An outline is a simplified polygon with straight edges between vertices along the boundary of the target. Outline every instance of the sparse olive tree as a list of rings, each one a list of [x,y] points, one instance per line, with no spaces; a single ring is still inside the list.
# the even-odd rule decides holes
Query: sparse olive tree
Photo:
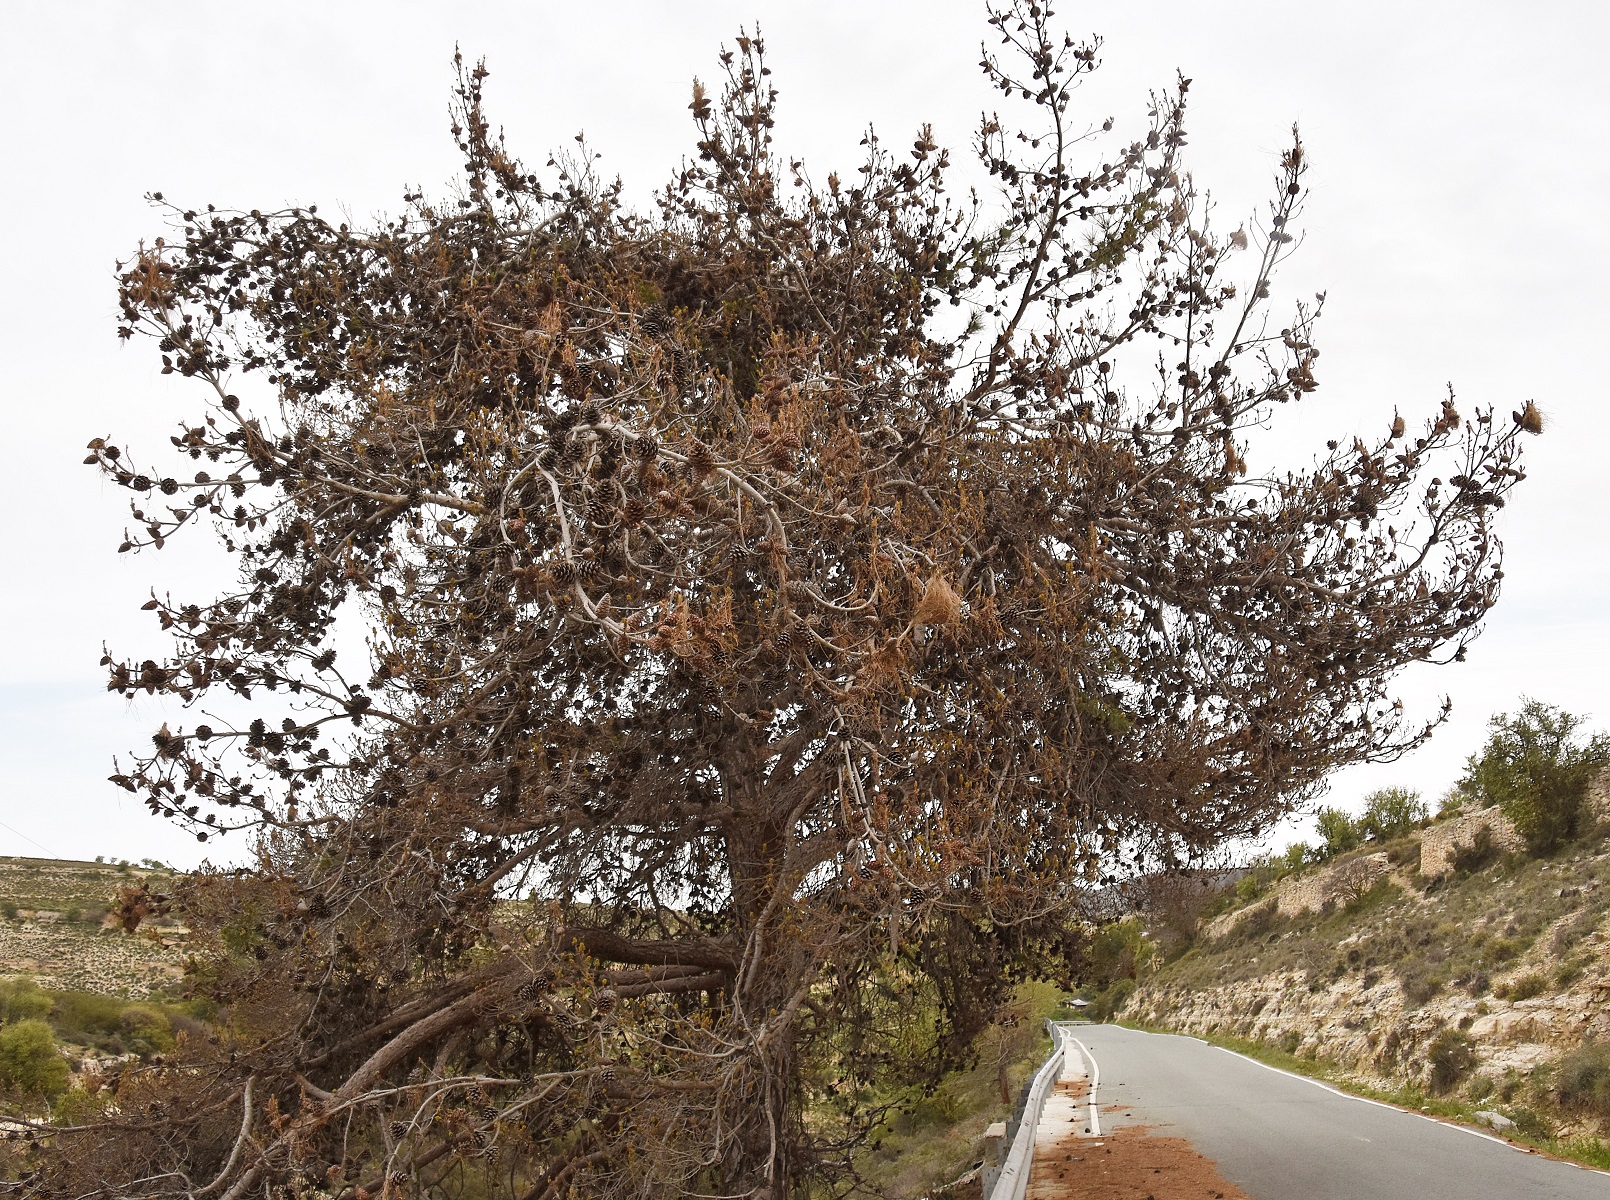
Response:
[[[216,1042],[190,1039],[161,1065],[125,1074],[105,1122],[58,1132],[33,1181],[40,1193],[244,1198],[309,1187],[340,1197],[477,1193],[507,1197],[849,1194],[913,1005],[938,1015],[925,1041],[930,1070],[962,1050],[1016,982],[1075,953],[1080,885],[1128,861],[1177,861],[1291,812],[1340,763],[1390,758],[1429,734],[1389,701],[1387,682],[1405,663],[1461,654],[1499,590],[1492,516],[1520,475],[1515,427],[1441,403],[1422,426],[1331,445],[1302,470],[1253,470],[1247,432],[1317,387],[1312,306],[1268,318],[1271,275],[1292,246],[1307,159],[1294,140],[1263,220],[1218,235],[1183,164],[1185,85],[1155,101],[1138,135],[1120,141],[1071,103],[1098,47],[1065,37],[1037,3],[990,10],[984,74],[1021,116],[987,114],[973,148],[994,193],[959,201],[947,187],[950,159],[926,129],[901,148],[873,139],[858,171],[819,178],[772,146],[775,94],[759,38],[739,37],[716,93],[693,85],[694,153],[647,212],[633,212],[584,158],[526,170],[488,125],[480,67],[461,74],[454,128],[466,165],[462,194],[442,203],[411,193],[392,222],[352,228],[307,209],[239,213],[170,206],[174,229],[122,268],[123,337],[154,339],[164,371],[194,382],[202,409],[172,439],[183,471],[96,438],[89,459],[134,497],[126,551],[209,535],[239,561],[238,585],[211,599],[152,596],[174,652],[162,661],[105,660],[113,689],[213,707],[161,731],[114,779],[201,837],[259,830],[254,871],[197,877],[177,893],[201,945],[191,985],[221,1007]]]
[[[1358,821],[1360,833],[1369,840],[1385,842],[1407,834],[1428,816],[1428,810],[1417,791],[1400,787],[1391,787],[1376,790],[1365,797],[1365,809]]]
[[[1534,853],[1547,854],[1580,833],[1586,795],[1593,777],[1610,765],[1610,734],[1583,735],[1586,718],[1534,699],[1526,699],[1516,714],[1498,713],[1489,720],[1490,736],[1479,754],[1470,755],[1460,789],[1485,804],[1499,806]]]

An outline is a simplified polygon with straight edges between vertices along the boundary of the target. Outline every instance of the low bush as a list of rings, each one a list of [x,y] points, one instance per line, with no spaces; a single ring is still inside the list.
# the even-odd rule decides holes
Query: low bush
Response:
[[[1419,873],[1422,857],[1422,844],[1420,839],[1405,837],[1393,843],[1386,848],[1387,859],[1391,865],[1404,869],[1412,875]]]
[[[10,1023],[0,1028],[0,1086],[27,1096],[52,1099],[66,1090],[69,1078],[69,1068],[57,1049],[51,1029],[43,1020],[31,1018]]]
[[[45,1018],[50,1012],[52,1007],[51,998],[31,979],[20,977],[0,981],[0,1025],[22,1020]]]
[[[1087,1016],[1093,1021],[1102,1023],[1112,1020],[1134,994],[1137,986],[1135,979],[1122,978],[1097,994],[1085,1011]]]
[[[183,1025],[197,1024],[152,1002],[133,1002],[115,997],[79,991],[54,991],[48,994],[55,1003],[49,1021],[63,1040],[87,1046],[103,1053],[119,1054],[132,1053],[142,1057],[171,1051],[175,1044],[176,1020]]]
[[[1498,998],[1514,1002],[1530,999],[1543,994],[1549,990],[1549,982],[1541,972],[1533,971],[1522,975],[1509,983],[1496,989],[1494,993]]]
[[[1568,1111],[1588,1114],[1603,1119],[1610,1119],[1610,1043],[1601,1042],[1585,1044],[1562,1058],[1555,1066],[1551,1091],[1555,1102]]]
[[[1560,965],[1557,969],[1554,976],[1554,985],[1557,990],[1566,990],[1585,976],[1587,964],[1580,960],[1574,959]]]
[[[1504,937],[1495,937],[1485,941],[1481,948],[1481,959],[1484,965],[1491,967],[1499,965],[1519,957],[1525,948],[1517,942]]]
[[[1471,1039],[1463,1032],[1453,1029],[1444,1029],[1432,1042],[1427,1050],[1428,1084],[1435,1093],[1444,1094],[1450,1091],[1473,1070],[1476,1064],[1476,1055]]]
[[[1445,980],[1442,975],[1429,969],[1423,964],[1413,964],[1400,968],[1399,979],[1406,1007],[1416,1008],[1424,1004],[1440,992],[1444,986]]]
[[[1550,945],[1554,955],[1562,956],[1569,952],[1574,946],[1596,930],[1602,914],[1593,908],[1580,913],[1571,921],[1560,926],[1553,934]]]
[[[1367,911],[1384,906],[1402,897],[1402,888],[1383,876],[1362,890],[1357,890],[1345,898],[1344,911],[1350,916],[1357,916]]]

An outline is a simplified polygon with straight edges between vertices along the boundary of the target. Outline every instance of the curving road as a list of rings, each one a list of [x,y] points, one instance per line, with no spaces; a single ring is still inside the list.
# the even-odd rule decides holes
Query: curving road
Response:
[[[1610,1175],[1517,1150],[1498,1138],[1351,1096],[1188,1037],[1145,1033],[1109,1025],[1075,1025],[1067,1029],[1078,1041],[1069,1048],[1076,1057],[1081,1044],[1096,1063],[1098,1119],[1104,1133],[1123,1125],[1152,1126],[1160,1134],[1184,1138],[1217,1164],[1220,1174],[1256,1200],[1355,1200],[1404,1197],[1424,1200],[1610,1200]]]

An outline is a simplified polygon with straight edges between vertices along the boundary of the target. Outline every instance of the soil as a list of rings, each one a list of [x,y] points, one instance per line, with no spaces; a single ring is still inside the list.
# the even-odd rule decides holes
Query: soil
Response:
[[[1065,1136],[1047,1152],[1037,1149],[1027,1195],[1030,1200],[1250,1200],[1246,1193],[1223,1179],[1213,1161],[1202,1155],[1183,1139],[1156,1135],[1146,1126],[1123,1126],[1102,1137]]]

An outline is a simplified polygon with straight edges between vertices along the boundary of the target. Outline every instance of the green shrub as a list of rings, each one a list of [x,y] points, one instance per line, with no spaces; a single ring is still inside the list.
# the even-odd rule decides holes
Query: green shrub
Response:
[[[143,1056],[170,1051],[174,1045],[173,1020],[156,1004],[134,1003],[114,997],[78,991],[51,992],[55,1005],[51,1020],[57,1031],[65,1040],[90,1046],[107,1053],[133,1053]]]
[[[1525,974],[1494,992],[1499,998],[1514,1001],[1519,1001],[1533,998],[1549,990],[1548,980],[1542,973],[1534,971]]]
[[[1323,842],[1320,853],[1326,859],[1332,858],[1356,848],[1363,840],[1363,832],[1358,823],[1343,810],[1332,808],[1322,808],[1316,815],[1316,829]]]
[[[1578,960],[1573,960],[1560,965],[1554,974],[1554,985],[1557,990],[1565,990],[1585,976],[1585,964]]]
[[[0,980],[0,1025],[22,1020],[45,1018],[52,1010],[52,1000],[32,979],[18,977],[7,980]]]
[[[66,1090],[69,1077],[68,1065],[58,1052],[51,1029],[42,1019],[30,1018],[5,1025],[0,1031],[0,1085],[29,1096],[53,1098]]]
[[[1585,718],[1528,698],[1517,715],[1499,714],[1491,718],[1489,738],[1481,753],[1470,758],[1460,787],[1488,803],[1500,806],[1534,854],[1549,854],[1581,832],[1585,792],[1594,775],[1610,763],[1610,738],[1601,733],[1584,740],[1578,734]]]
[[[1489,966],[1498,965],[1518,957],[1524,949],[1518,942],[1502,937],[1495,937],[1485,942],[1480,950],[1483,963]]]
[[[1374,881],[1370,886],[1347,897],[1344,904],[1344,911],[1351,916],[1384,906],[1401,897],[1403,890],[1389,879],[1384,877]]]
[[[81,1088],[72,1088],[59,1096],[52,1105],[52,1114],[59,1125],[75,1125],[86,1124],[104,1117],[115,1100],[115,1095],[109,1088],[91,1092]]]
[[[1610,1119],[1610,1043],[1589,1043],[1566,1055],[1557,1063],[1553,1075],[1552,1091],[1555,1102],[1568,1111],[1590,1114],[1601,1119]]]
[[[1450,1091],[1473,1070],[1476,1064],[1476,1055],[1470,1038],[1463,1032],[1453,1029],[1444,1029],[1432,1042],[1427,1050],[1428,1082],[1433,1091],[1440,1094]]]
[[[1136,980],[1129,978],[1121,978],[1097,995],[1085,1011],[1090,1019],[1099,1023],[1110,1021],[1120,1011],[1133,995],[1137,987]]]
[[[153,1053],[166,1053],[174,1048],[173,1030],[168,1020],[160,1011],[145,1005],[131,1005],[123,1011],[119,1018],[118,1031],[126,1050],[144,1057]]]
[[[62,1036],[76,1041],[91,1042],[97,1037],[117,1033],[126,1002],[115,997],[80,991],[58,991],[53,994],[54,1004],[53,1023]]]
[[[0,915],[9,920],[14,920],[18,919],[19,911],[15,902],[8,900],[0,901]]]
[[[1121,979],[1134,980],[1143,966],[1152,959],[1156,951],[1138,918],[1129,917],[1102,927],[1092,939],[1088,954],[1088,980],[1099,988],[1106,988]]]
[[[1399,979],[1406,1007],[1416,1008],[1427,1002],[1442,990],[1445,980],[1441,975],[1429,969],[1423,964],[1409,964],[1400,968]]]
[[[1268,885],[1256,874],[1249,874],[1237,882],[1233,890],[1233,894],[1236,900],[1243,904],[1251,903],[1262,895]]]
[[[1358,827],[1364,837],[1376,841],[1385,842],[1403,836],[1415,828],[1427,815],[1427,807],[1419,798],[1419,793],[1413,790],[1394,787],[1379,790],[1367,795],[1365,810],[1358,822]]]

